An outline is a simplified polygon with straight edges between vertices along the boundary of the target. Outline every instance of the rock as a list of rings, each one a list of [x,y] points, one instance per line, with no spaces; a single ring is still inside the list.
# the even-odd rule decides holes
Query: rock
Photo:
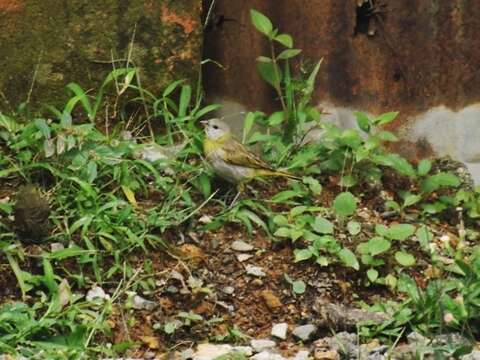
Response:
[[[222,289],[222,292],[228,295],[230,295],[234,293],[235,292],[235,288],[231,286],[227,286]]]
[[[251,347],[252,347],[254,352],[259,353],[265,350],[272,349],[276,347],[276,343],[274,341],[267,339],[252,339],[250,342]]]
[[[266,275],[262,268],[257,266],[249,265],[247,265],[246,268],[246,273],[249,275],[259,277],[265,277]]]
[[[357,334],[345,332],[341,332],[327,339],[330,348],[345,356],[347,358],[354,358],[358,355],[359,351],[358,342],[358,338]]]
[[[413,332],[409,334],[408,333],[407,338],[408,344],[418,346],[422,346],[426,345],[429,341],[430,340],[417,332]]]
[[[173,294],[175,294],[179,292],[179,289],[175,286],[171,285],[167,287],[165,291],[168,293]]]
[[[87,292],[86,299],[86,300],[90,302],[96,299],[106,300],[110,299],[110,296],[107,294],[105,292],[101,287],[95,286]]]
[[[157,303],[149,300],[147,300],[138,295],[134,295],[133,299],[132,300],[132,306],[134,309],[152,311],[157,305]]]
[[[415,359],[416,357],[414,346],[406,344],[402,344],[397,346],[396,346],[391,353],[392,355],[391,359],[394,360],[406,360]]]
[[[315,350],[314,355],[315,360],[340,360],[340,356],[336,350],[330,350],[324,351],[326,350]]]
[[[311,353],[307,350],[299,350],[296,355],[291,359],[293,360],[308,360],[309,358],[309,353]]]
[[[463,360],[480,360],[480,351],[473,351],[473,352],[467,355],[462,356],[460,359]]]
[[[195,353],[192,348],[189,348],[181,352],[180,356],[182,360],[186,360],[191,359],[193,358]]]
[[[64,245],[62,243],[56,242],[50,244],[50,248],[51,252],[53,252],[57,251],[62,250],[64,249]]]
[[[279,298],[275,295],[273,291],[269,290],[265,290],[261,292],[261,295],[265,302],[267,306],[270,310],[274,310],[282,307],[282,303]]]
[[[372,312],[361,309],[343,306],[343,305],[326,302],[325,300],[319,299],[314,306],[314,310],[319,313],[321,319],[319,323],[320,327],[325,327],[339,331],[352,330],[356,329],[358,323],[365,322],[376,324],[381,324],[390,319],[390,316],[381,312]]]
[[[211,217],[207,215],[202,215],[204,216],[200,217],[198,221],[203,224],[208,224],[212,222],[212,218]]]
[[[286,323],[277,323],[279,324],[275,324],[272,326],[271,335],[275,337],[280,339],[285,340],[287,336],[288,326],[288,324]]]
[[[197,350],[193,356],[193,360],[212,360],[220,356],[225,355],[232,351],[232,346],[227,344],[216,344],[204,343],[198,345]]]
[[[452,333],[448,334],[444,334],[436,336],[432,341],[433,346],[443,346],[447,345],[450,347],[455,347],[453,348],[462,347],[466,347],[470,346],[473,347],[471,342],[465,337],[458,333]]]
[[[236,346],[232,348],[233,353],[234,352],[239,353],[249,357],[253,355],[253,351],[252,347],[248,346]]]
[[[236,257],[239,262],[244,262],[255,256],[251,254],[247,254],[241,253],[243,254],[237,254]]]
[[[252,251],[254,250],[254,246],[243,241],[237,240],[232,243],[230,247],[231,247],[232,250],[240,252],[247,252]]]
[[[286,360],[282,355],[268,351],[263,351],[251,357],[250,359],[257,360]]]
[[[311,339],[311,338],[317,330],[316,326],[312,324],[306,324],[308,325],[304,325],[296,327],[292,332],[293,335],[300,340],[305,341],[307,341]]]

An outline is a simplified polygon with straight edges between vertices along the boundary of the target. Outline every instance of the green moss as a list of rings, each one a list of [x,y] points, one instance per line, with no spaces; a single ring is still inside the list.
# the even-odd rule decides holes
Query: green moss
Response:
[[[200,16],[200,14],[192,14],[192,9],[200,9],[201,0],[175,1],[161,0],[153,2],[146,2],[142,0],[105,0],[101,1],[79,0],[66,0],[60,3],[56,0],[29,0],[21,13],[4,14],[0,19],[0,47],[9,56],[0,58],[0,89],[14,107],[26,99],[36,70],[32,99],[33,108],[43,103],[62,104],[66,98],[64,86],[73,80],[85,88],[96,88],[112,68],[111,59],[126,59],[128,52],[128,48],[133,38],[134,44],[131,59],[135,65],[141,67],[142,84],[153,92],[158,92],[170,81],[180,78],[186,78],[196,82],[196,74],[201,58],[201,26],[188,35],[181,31],[181,25],[174,23],[162,23],[162,5],[173,11],[185,12],[190,16]],[[185,48],[192,53],[185,57]],[[122,66],[122,62],[116,63],[116,67]]]

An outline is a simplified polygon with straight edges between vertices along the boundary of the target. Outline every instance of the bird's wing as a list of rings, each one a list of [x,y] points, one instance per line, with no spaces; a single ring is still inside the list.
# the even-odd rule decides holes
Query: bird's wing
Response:
[[[235,165],[243,166],[258,169],[264,169],[273,170],[270,165],[269,165],[257,155],[250,151],[243,145],[235,139],[231,138],[226,141],[225,142],[222,147],[225,152],[225,161],[230,164]]]

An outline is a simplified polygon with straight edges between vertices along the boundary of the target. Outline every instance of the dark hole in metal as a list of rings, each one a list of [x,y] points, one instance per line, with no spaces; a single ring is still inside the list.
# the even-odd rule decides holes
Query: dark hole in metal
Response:
[[[354,32],[354,36],[361,34],[368,34],[369,29],[370,25],[370,21],[374,21],[373,17],[374,3],[373,1],[364,1],[362,5],[356,7],[356,22]]]

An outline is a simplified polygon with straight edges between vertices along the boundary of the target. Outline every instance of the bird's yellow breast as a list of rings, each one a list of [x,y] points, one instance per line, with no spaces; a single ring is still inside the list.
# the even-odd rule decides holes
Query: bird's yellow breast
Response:
[[[203,145],[204,151],[207,156],[212,153],[215,152],[223,147],[226,140],[228,140],[229,136],[228,134],[227,134],[219,138],[215,139],[213,139],[205,138]]]

